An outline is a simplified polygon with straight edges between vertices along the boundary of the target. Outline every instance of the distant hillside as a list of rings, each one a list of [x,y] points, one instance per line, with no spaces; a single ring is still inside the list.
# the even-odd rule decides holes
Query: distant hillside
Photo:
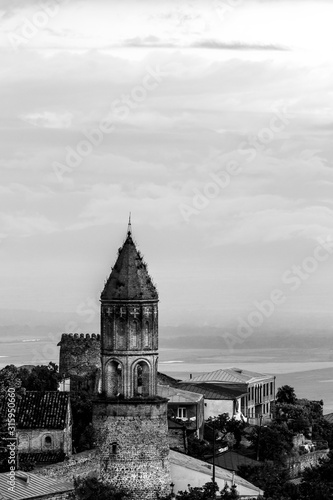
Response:
[[[328,316],[324,317],[320,316],[309,320],[305,318],[285,318],[284,321],[278,319],[265,321],[261,327],[254,329],[252,334],[243,339],[237,334],[237,321],[220,327],[214,326],[199,326],[188,325],[170,326],[160,326],[160,346],[164,348],[195,349],[228,349],[230,345],[225,337],[228,332],[229,343],[234,338],[233,349],[256,348],[291,347],[298,348],[332,348],[332,319]],[[65,332],[92,333],[99,333],[99,312],[95,311],[88,314],[47,312],[19,310],[0,310],[0,343],[5,342],[26,339],[50,339],[49,334],[53,334],[60,338],[61,333]]]
[[[0,343],[8,341],[37,338],[46,339],[50,333],[55,334],[59,334],[65,332],[99,332],[99,314],[82,316],[76,313],[71,313],[45,312],[25,310],[0,310]],[[86,321],[87,318],[93,321]]]

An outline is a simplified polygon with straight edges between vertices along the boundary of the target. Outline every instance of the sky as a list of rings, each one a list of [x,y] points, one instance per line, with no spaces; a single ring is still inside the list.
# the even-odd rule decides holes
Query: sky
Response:
[[[333,212],[332,130],[333,118],[332,1],[314,0],[218,0],[214,1],[44,0],[0,0],[1,31],[0,35],[1,155],[0,215],[1,309],[69,313],[98,304],[100,293],[126,235],[129,212],[132,216],[133,236],[144,255],[160,295],[160,320],[163,325],[187,324],[225,327],[250,318],[251,312],[266,308],[263,327],[269,329],[288,323],[297,333],[310,326],[315,331],[332,328]]]

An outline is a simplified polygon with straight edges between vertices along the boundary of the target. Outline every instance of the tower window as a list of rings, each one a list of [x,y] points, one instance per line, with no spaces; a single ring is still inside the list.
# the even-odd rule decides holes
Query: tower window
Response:
[[[132,335],[131,336],[131,342],[133,348],[138,347],[138,326],[137,321],[134,321],[132,325],[131,331]]]
[[[116,455],[118,452],[118,444],[115,442],[113,442],[110,447],[110,451],[112,455]]]
[[[121,319],[117,327],[117,348],[120,349],[124,349],[126,348],[125,333],[125,321],[122,319]]]
[[[149,347],[150,342],[149,341],[149,335],[150,331],[149,324],[148,322],[145,323],[144,338],[144,347]]]

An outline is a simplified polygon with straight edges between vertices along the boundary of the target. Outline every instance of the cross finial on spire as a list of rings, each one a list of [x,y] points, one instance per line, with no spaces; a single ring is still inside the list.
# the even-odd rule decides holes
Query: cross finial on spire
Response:
[[[129,214],[129,219],[127,233],[129,235],[131,235],[132,230],[131,223],[131,211]]]

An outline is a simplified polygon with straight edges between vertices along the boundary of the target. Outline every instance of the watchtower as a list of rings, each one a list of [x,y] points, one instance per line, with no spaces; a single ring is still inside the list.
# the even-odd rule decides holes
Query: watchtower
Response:
[[[102,373],[102,395],[94,401],[93,424],[97,434],[98,445],[100,452],[100,470],[103,481],[121,487],[129,488],[134,491],[137,499],[156,499],[158,494],[165,495],[170,492],[169,454],[167,420],[167,399],[157,397],[158,334],[158,293],[148,273],[147,265],[144,261],[133,240],[130,223],[124,245],[118,250],[118,257],[101,295],[101,351]]]

